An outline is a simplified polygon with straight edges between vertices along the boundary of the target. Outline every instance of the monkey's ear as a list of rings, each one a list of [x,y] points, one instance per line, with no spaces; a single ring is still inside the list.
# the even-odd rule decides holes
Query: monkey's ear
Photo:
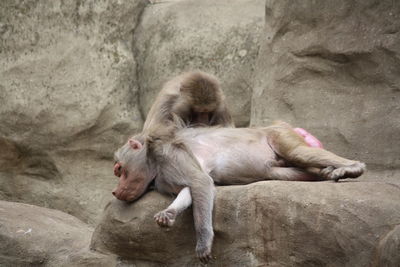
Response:
[[[140,149],[141,149],[143,145],[137,140],[136,140],[132,138],[128,140],[128,142],[131,148],[135,150]]]

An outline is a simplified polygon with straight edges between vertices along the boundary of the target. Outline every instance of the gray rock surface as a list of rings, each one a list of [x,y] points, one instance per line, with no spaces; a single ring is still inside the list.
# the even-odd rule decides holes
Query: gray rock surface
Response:
[[[116,266],[117,262],[115,256],[109,256],[94,252],[89,250],[89,245],[90,239],[93,229],[86,224],[72,216],[59,211],[20,203],[0,201],[0,266],[94,266]]]
[[[209,266],[371,266],[399,266],[400,239],[400,182],[396,180],[385,182],[359,179],[337,183],[329,182],[291,182],[269,181],[256,183],[245,186],[232,186],[218,187],[214,215],[214,224],[215,238],[213,250],[214,263]],[[167,206],[172,199],[152,191],[136,202],[129,204],[114,200],[106,207],[102,220],[93,234],[92,247],[101,252],[112,252],[122,257],[131,264],[135,264],[137,260],[158,266],[194,266],[199,263],[194,254],[195,240],[191,208],[184,212],[172,228],[160,228],[153,220],[153,215]]]
[[[399,266],[400,140],[400,2],[389,0],[336,0],[332,1],[240,0],[121,0],[87,1],[37,0],[20,1],[2,0],[0,8],[0,199],[28,203],[56,209],[76,216],[79,220],[60,212],[27,205],[0,201],[0,265],[95,266],[152,266],[198,264],[194,251],[195,240],[191,210],[186,211],[171,229],[160,229],[151,217],[173,200],[153,192],[131,205],[114,200],[108,204],[92,240],[92,246],[101,252],[121,255],[120,261],[88,250],[92,226],[100,219],[103,208],[112,199],[111,190],[116,184],[112,170],[112,153],[132,134],[140,130],[145,116],[156,94],[167,79],[185,70],[202,69],[219,77],[238,126],[267,125],[277,118],[305,128],[320,138],[326,148],[344,156],[366,161],[370,171],[359,180],[340,183],[310,183],[266,182],[245,186],[219,187],[215,208],[214,266],[283,266]]]
[[[137,88],[134,78],[136,63],[131,53],[132,32],[145,5],[146,0],[130,1],[40,1],[0,1],[0,151],[0,199],[25,202],[62,210],[92,223],[96,220],[105,204],[109,201],[114,183],[111,172],[113,151],[131,134],[141,128],[142,122],[137,103]]]
[[[199,69],[214,74],[220,79],[222,87],[227,96],[226,100],[231,109],[236,126],[248,126],[250,119],[250,106],[253,83],[253,71],[260,43],[259,38],[264,22],[264,0],[201,0],[180,0],[176,1],[151,1],[155,4],[148,6],[143,14],[141,22],[135,32],[134,52],[139,63],[138,78],[140,90],[140,101],[143,114],[147,113],[163,83],[172,77],[188,70]]]
[[[279,118],[309,130],[321,139],[327,148],[350,158],[357,158],[366,162],[369,168],[400,168],[400,1],[378,0],[369,1],[357,0],[315,1],[267,0],[266,5],[265,26],[255,74],[255,86],[253,95],[251,125],[263,125]]]

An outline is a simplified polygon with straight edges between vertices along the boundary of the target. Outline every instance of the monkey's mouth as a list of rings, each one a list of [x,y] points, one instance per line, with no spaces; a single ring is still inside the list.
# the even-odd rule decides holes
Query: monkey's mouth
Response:
[[[138,190],[131,191],[133,190],[114,190],[112,193],[117,199],[123,201],[128,202],[132,202],[140,198],[144,193],[141,194],[136,191]]]
[[[147,192],[153,183],[154,179],[149,180],[144,177],[138,176],[133,173],[130,173],[124,170],[119,177],[119,182],[116,188],[111,193],[118,199],[122,201],[130,202],[134,201],[138,199]]]
[[[208,124],[209,122],[209,112],[197,112],[196,115],[198,123],[203,124]]]

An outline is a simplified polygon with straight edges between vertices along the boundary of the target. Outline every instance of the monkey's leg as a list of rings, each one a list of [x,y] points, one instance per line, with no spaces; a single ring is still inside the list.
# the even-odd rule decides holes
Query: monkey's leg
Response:
[[[190,191],[189,187],[184,187],[179,193],[174,201],[164,210],[157,213],[154,217],[155,220],[159,226],[164,227],[171,227],[174,223],[177,216],[178,215],[192,204],[192,200]]]
[[[268,179],[276,180],[295,181],[320,181],[322,180],[318,175],[311,173],[308,172],[299,168],[291,167],[274,167],[270,168],[267,175],[268,175]]]
[[[219,185],[242,185],[256,182],[260,181],[271,180],[299,181],[319,181],[323,179],[319,176],[320,168],[317,173],[306,170],[300,168],[292,167],[285,167],[274,166],[266,168],[264,172],[247,173],[242,175],[236,176],[231,173],[222,177],[217,177],[217,179],[214,179],[214,182]],[[214,177],[213,175],[210,176]]]
[[[323,168],[320,173],[322,177],[333,180],[337,180],[347,178],[356,178],[363,174],[366,168],[364,163],[359,162],[346,159],[326,150],[322,149],[303,146],[299,146],[293,150],[290,154],[291,160],[292,158],[294,162],[304,166],[311,167],[318,167]]]
[[[273,130],[269,138],[269,142],[276,153],[288,161],[300,167],[305,168],[314,167],[322,169],[320,175],[328,179],[336,180],[346,178],[355,178],[360,176],[365,170],[365,164],[360,162],[347,159],[321,148],[308,147],[304,140],[290,128],[281,128],[278,130]]]

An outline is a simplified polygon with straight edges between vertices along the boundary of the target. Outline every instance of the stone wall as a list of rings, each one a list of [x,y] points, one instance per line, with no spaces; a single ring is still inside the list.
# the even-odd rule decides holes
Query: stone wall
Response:
[[[400,164],[400,104],[400,3],[392,0],[379,1],[347,0],[323,1],[309,1],[274,0],[266,2],[265,27],[255,73],[255,84],[252,105],[251,125],[265,125],[278,118],[308,129],[317,136],[326,144],[326,148],[345,156],[356,158],[366,162],[369,168],[376,169],[399,168]]]
[[[0,199],[24,202],[61,210],[72,214],[87,222],[94,223],[105,205],[112,197],[111,192],[115,182],[111,175],[113,152],[130,134],[141,129],[142,120],[137,99],[138,86],[135,78],[136,62],[132,52],[132,34],[147,1],[43,1],[0,1],[0,102],[0,151]]]
[[[122,256],[120,266],[135,264],[159,266],[166,262],[180,264],[195,264],[192,223],[189,209],[171,232],[162,232],[152,220],[153,212],[164,207],[170,199],[152,193],[136,203],[123,209],[115,200],[107,205],[104,216],[102,210],[112,199],[111,190],[117,183],[112,173],[113,152],[131,135],[139,131],[155,95],[168,78],[186,70],[201,69],[219,77],[238,127],[269,125],[273,120],[281,119],[307,129],[320,138],[327,149],[344,156],[366,161],[369,171],[356,183],[306,183],[264,182],[242,187],[236,186],[219,188],[215,214],[215,264],[237,264],[250,266],[256,264],[312,266],[331,263],[335,266],[398,265],[399,259],[393,251],[399,251],[399,204],[400,125],[400,2],[391,0],[338,0],[330,1],[256,0],[170,0],[113,0],[95,1],[27,0],[23,1],[3,0],[0,6],[0,199],[27,203],[59,210],[70,214],[88,224],[78,231],[92,232],[91,226],[101,222],[92,241],[92,247]],[[8,260],[29,254],[32,246],[20,246],[20,239],[8,233],[13,222],[5,220],[0,235],[21,247],[20,253],[3,252],[0,257]],[[38,264],[51,254],[58,258],[65,255],[50,251],[30,257],[32,264]],[[89,253],[76,258],[83,266],[92,264],[90,259],[103,258]],[[11,209],[26,209],[18,204],[3,204],[0,211],[12,215]],[[115,258],[104,258],[109,266],[115,266]],[[50,234],[39,242],[55,242]],[[84,235],[80,244],[88,244],[88,235]],[[182,253],[177,262],[174,253]],[[49,227],[38,223],[37,228]],[[231,235],[239,230],[239,236]]]

